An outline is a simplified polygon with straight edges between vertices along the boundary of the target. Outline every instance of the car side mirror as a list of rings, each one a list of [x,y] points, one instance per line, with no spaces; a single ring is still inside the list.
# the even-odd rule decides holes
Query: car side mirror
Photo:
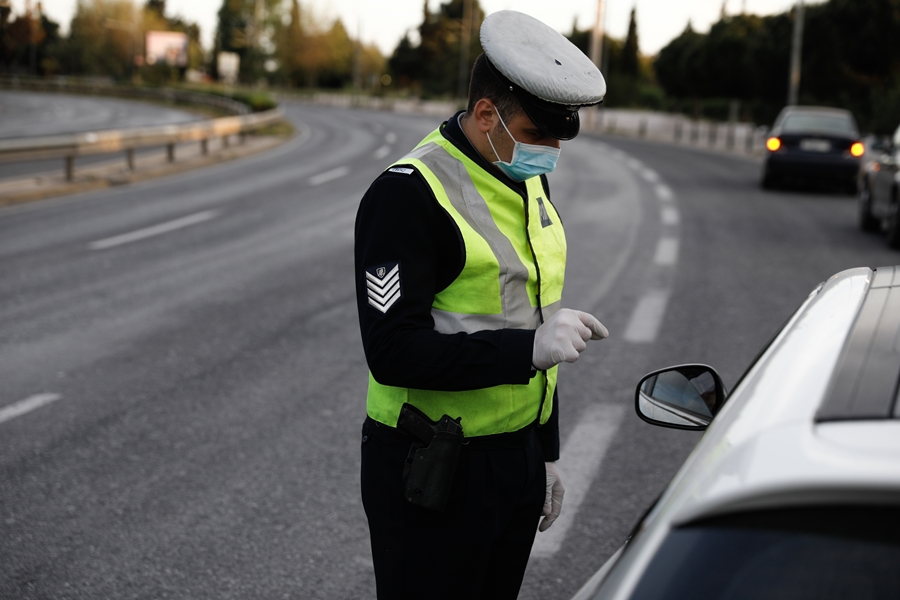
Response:
[[[636,411],[641,418],[651,424],[666,427],[691,430],[705,430],[724,404],[727,397],[727,391],[718,373],[710,366],[699,364],[687,364],[667,368],[647,374],[637,386],[635,400]]]

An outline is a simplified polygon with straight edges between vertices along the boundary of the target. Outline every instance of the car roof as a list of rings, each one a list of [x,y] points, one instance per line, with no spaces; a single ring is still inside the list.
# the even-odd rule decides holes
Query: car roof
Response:
[[[781,506],[829,503],[900,503],[900,421],[897,417],[896,390],[900,367],[900,355],[896,350],[900,320],[900,272],[892,267],[876,269],[860,268],[839,273],[815,289],[759,359],[746,374],[650,515],[676,525],[721,514]]]
[[[796,113],[813,113],[830,114],[846,116],[852,116],[852,113],[848,110],[834,107],[814,106],[799,106],[795,105],[782,108],[781,114]]]
[[[816,414],[816,422],[824,422],[857,419],[879,419],[900,417],[900,404],[897,400],[898,381],[900,381],[900,295],[900,267],[883,267],[877,269],[840,356],[830,389]]]

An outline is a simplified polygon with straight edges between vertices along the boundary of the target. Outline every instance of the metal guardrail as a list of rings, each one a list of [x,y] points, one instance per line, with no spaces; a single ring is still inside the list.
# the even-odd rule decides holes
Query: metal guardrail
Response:
[[[128,168],[134,170],[134,149],[166,146],[169,162],[174,161],[176,143],[200,142],[202,154],[207,154],[209,139],[221,138],[224,145],[228,145],[229,136],[238,135],[243,138],[245,134],[279,122],[285,117],[283,109],[277,108],[264,112],[238,115],[182,124],[108,130],[29,138],[0,139],[0,163],[7,163],[60,158],[65,159],[65,172],[67,181],[73,181],[75,159],[80,156],[125,152]],[[216,100],[232,100],[177,90],[143,90],[178,94],[185,102],[190,97],[204,97],[201,101]],[[250,110],[241,103],[244,113]],[[73,91],[70,86],[61,91]],[[40,83],[31,79],[30,84]]]
[[[239,116],[225,117],[193,123],[90,132],[37,138],[23,138],[0,140],[0,162],[5,163],[60,158],[65,158],[66,180],[71,181],[74,177],[74,159],[79,156],[125,152],[128,167],[134,170],[134,150],[138,148],[166,146],[170,163],[175,159],[175,144],[200,141],[202,154],[208,153],[208,139],[221,137],[226,146],[230,135],[241,135],[280,122],[284,117],[284,109],[278,108],[269,111]]]

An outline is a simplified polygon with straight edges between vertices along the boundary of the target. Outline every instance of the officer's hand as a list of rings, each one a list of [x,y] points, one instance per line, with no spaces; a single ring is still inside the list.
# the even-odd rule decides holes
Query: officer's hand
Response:
[[[546,462],[546,489],[545,502],[542,513],[544,517],[539,524],[539,531],[544,532],[549,528],[560,514],[563,498],[565,490],[562,484],[559,472],[554,462]]]
[[[539,370],[547,369],[561,362],[575,362],[586,347],[587,340],[598,340],[608,337],[608,330],[593,316],[585,312],[569,309],[561,309],[547,321],[536,330],[533,351],[532,365]]]

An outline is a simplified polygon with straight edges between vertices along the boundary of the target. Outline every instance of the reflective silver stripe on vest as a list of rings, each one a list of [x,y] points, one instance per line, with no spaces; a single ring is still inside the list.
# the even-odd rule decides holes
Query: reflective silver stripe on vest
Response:
[[[439,180],[452,205],[472,229],[488,243],[500,267],[500,286],[502,315],[474,315],[454,313],[432,309],[436,332],[444,333],[471,332],[488,329],[537,329],[540,319],[538,309],[531,306],[527,291],[528,269],[521,260],[512,243],[500,230],[493,219],[486,201],[478,191],[463,163],[451,155],[438,145],[432,142],[414,149],[407,157],[422,161]]]

